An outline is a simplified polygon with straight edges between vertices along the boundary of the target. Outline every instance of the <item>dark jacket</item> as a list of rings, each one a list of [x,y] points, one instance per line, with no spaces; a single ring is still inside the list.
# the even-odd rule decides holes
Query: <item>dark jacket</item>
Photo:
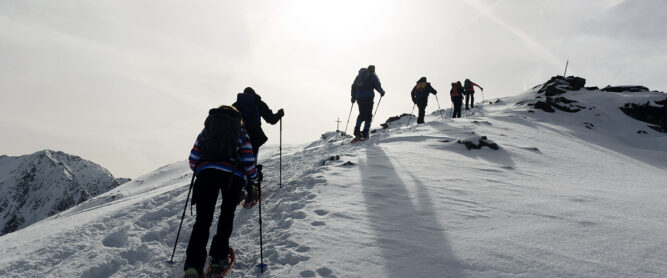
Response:
[[[237,101],[232,105],[235,107],[241,112],[243,120],[253,146],[258,147],[264,144],[268,139],[263,131],[261,127],[261,117],[269,124],[275,124],[281,119],[282,115],[278,113],[274,114],[267,104],[262,101],[260,95],[249,93],[239,93],[237,96]]]
[[[373,90],[376,90],[383,96],[385,92],[382,88],[378,77],[375,73],[371,73],[367,68],[361,68],[351,87],[351,95],[353,99],[362,98],[374,98],[374,94]]]
[[[427,84],[423,87],[418,84],[414,86],[411,92],[411,96],[413,103],[422,103],[426,104],[427,102],[429,93],[436,94],[437,94],[437,92],[431,85],[431,83],[425,82]]]

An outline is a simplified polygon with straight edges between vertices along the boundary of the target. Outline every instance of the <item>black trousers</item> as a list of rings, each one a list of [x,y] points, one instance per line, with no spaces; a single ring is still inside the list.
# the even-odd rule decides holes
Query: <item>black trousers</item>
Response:
[[[453,113],[452,118],[460,118],[461,116],[461,110],[463,99],[462,95],[458,97],[451,97],[451,99],[453,103],[454,109]]]
[[[473,108],[474,106],[474,92],[470,92],[466,95],[465,96],[465,106],[467,110],[469,106],[469,101],[470,103],[470,108]]]
[[[367,137],[369,129],[372,118],[372,110],[374,102],[372,98],[358,98],[357,101],[359,112],[359,116],[358,114],[357,120],[354,131],[354,136],[359,136],[360,134],[361,122],[365,122],[364,128],[364,132]]]
[[[427,102],[423,101],[418,101],[416,104],[418,108],[418,114],[417,123],[420,124],[424,123],[425,111],[426,105],[427,107]]]
[[[205,264],[207,255],[206,248],[209,236],[209,229],[213,219],[216,202],[218,198],[218,194],[222,192],[222,199],[221,212],[218,221],[217,229],[212,241],[208,255],[218,258],[225,258],[228,256],[229,242],[233,227],[233,223],[236,207],[239,203],[244,182],[241,178],[228,172],[215,169],[206,169],[198,174],[194,187],[196,206],[196,218],[186,252],[186,258],[184,270],[194,266],[201,274]],[[233,177],[230,184],[230,176]]]

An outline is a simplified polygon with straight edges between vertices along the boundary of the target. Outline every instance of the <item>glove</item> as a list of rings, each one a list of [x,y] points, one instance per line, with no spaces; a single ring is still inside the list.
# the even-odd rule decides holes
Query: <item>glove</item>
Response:
[[[257,173],[258,171],[258,176],[257,180],[258,182],[262,182],[263,180],[263,174],[262,169],[263,171],[263,165],[259,164],[257,166],[256,164]]]
[[[259,194],[258,192],[259,188],[259,184],[255,183],[251,184],[246,185],[246,197],[243,206],[246,209],[250,209],[254,207],[257,203],[259,199]]]
[[[380,92],[381,97],[383,97],[385,93],[386,92]]]
[[[482,91],[485,89],[481,88],[480,87],[481,91]]]
[[[351,97],[351,103],[355,103],[356,99],[355,97]]]
[[[284,112],[283,109],[279,109],[277,113],[276,113],[278,117],[278,118],[282,118],[284,116]]]

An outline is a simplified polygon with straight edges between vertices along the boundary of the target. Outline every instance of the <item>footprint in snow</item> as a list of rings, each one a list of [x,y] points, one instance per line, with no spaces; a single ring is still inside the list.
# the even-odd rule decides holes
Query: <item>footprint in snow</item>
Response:
[[[128,238],[125,229],[120,229],[108,235],[102,240],[102,244],[107,247],[112,247],[119,248],[123,247],[127,244]]]
[[[332,275],[333,271],[330,269],[326,267],[321,267],[316,270],[319,275],[323,277],[330,277]]]
[[[320,209],[318,209],[314,211],[317,215],[322,216],[326,215],[330,212],[329,211]]]
[[[315,277],[316,275],[314,271],[309,270],[305,270],[305,271],[300,272],[301,277]]]
[[[294,219],[305,219],[307,215],[306,214],[305,212],[301,211],[295,211],[289,216],[292,217]]]
[[[310,223],[312,224],[311,225],[316,227],[321,226],[325,226],[326,224],[325,222],[321,221],[314,221]]]

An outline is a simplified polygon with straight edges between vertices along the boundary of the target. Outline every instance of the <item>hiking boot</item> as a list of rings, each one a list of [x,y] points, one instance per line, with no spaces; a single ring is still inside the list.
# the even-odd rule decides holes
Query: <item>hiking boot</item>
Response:
[[[230,261],[228,258],[222,259],[220,259],[212,257],[210,262],[209,269],[209,275],[221,275],[230,265]]]
[[[195,268],[188,268],[185,272],[183,278],[200,278],[199,271]]]

